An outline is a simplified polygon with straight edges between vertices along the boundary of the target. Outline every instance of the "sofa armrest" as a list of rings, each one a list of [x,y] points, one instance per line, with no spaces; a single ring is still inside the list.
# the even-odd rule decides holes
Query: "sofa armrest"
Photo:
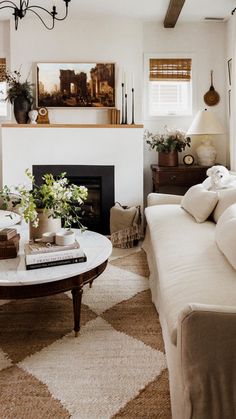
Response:
[[[236,355],[236,307],[200,305],[201,304],[189,304],[180,315],[178,325],[178,335],[177,344],[180,363],[180,372],[182,376],[184,388],[184,404],[185,414],[184,418],[199,419],[207,419],[211,418],[218,419],[236,417],[236,408],[235,404],[236,396]]]
[[[147,198],[147,205],[150,206],[168,204],[180,204],[182,199],[182,196],[178,195],[165,194],[159,193],[150,193]]]

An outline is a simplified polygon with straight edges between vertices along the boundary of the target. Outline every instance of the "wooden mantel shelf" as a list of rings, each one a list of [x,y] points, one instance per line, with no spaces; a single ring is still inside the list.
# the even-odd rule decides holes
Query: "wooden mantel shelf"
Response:
[[[143,128],[143,124],[132,124],[128,125],[122,124],[118,125],[100,124],[37,124],[24,124],[8,123],[4,123],[0,125],[0,127],[5,128],[34,128],[32,129],[39,128],[114,128],[118,129],[123,128],[131,128],[129,129],[136,128]]]

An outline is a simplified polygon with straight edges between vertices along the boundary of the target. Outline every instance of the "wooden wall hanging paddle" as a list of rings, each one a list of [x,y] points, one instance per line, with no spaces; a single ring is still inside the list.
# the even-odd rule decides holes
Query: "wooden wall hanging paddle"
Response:
[[[209,90],[204,96],[204,102],[209,106],[213,106],[218,104],[220,100],[220,96],[218,92],[216,91],[215,90],[213,84],[213,70],[211,70],[211,85]]]

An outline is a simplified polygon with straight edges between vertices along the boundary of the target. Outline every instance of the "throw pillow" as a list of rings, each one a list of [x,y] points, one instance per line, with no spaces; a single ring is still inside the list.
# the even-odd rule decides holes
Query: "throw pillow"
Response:
[[[110,213],[110,233],[113,234],[113,233],[134,225],[134,224],[138,224],[139,211],[137,207],[133,206],[134,207],[122,207],[119,203],[115,203],[115,205],[111,208]]]
[[[234,189],[227,189],[218,191],[218,202],[213,213],[213,218],[216,223],[217,223],[220,217],[227,208],[233,204],[236,203],[236,188],[232,188]]]
[[[232,267],[236,270],[236,212],[236,203],[227,208],[224,212],[219,219],[216,225],[216,229],[215,236],[217,245],[220,250],[225,256]]]
[[[0,210],[0,229],[2,228],[9,227],[18,223],[21,221],[21,217],[19,214],[9,211]]]
[[[205,222],[214,209],[218,201],[218,194],[214,191],[210,191],[206,190],[202,184],[198,184],[191,187],[186,193],[183,197],[181,203],[181,207],[194,217],[197,222],[200,223]]]

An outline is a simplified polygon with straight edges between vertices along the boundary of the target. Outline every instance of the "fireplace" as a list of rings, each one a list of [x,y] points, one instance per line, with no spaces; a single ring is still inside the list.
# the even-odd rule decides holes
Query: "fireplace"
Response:
[[[33,165],[32,170],[35,177],[36,184],[40,185],[42,182],[42,176],[46,173],[51,173],[56,176],[65,171],[66,175],[70,182],[79,185],[85,185],[88,189],[88,197],[83,207],[83,213],[81,221],[88,229],[104,234],[109,234],[109,225],[110,209],[114,204],[114,166],[76,165]]]

